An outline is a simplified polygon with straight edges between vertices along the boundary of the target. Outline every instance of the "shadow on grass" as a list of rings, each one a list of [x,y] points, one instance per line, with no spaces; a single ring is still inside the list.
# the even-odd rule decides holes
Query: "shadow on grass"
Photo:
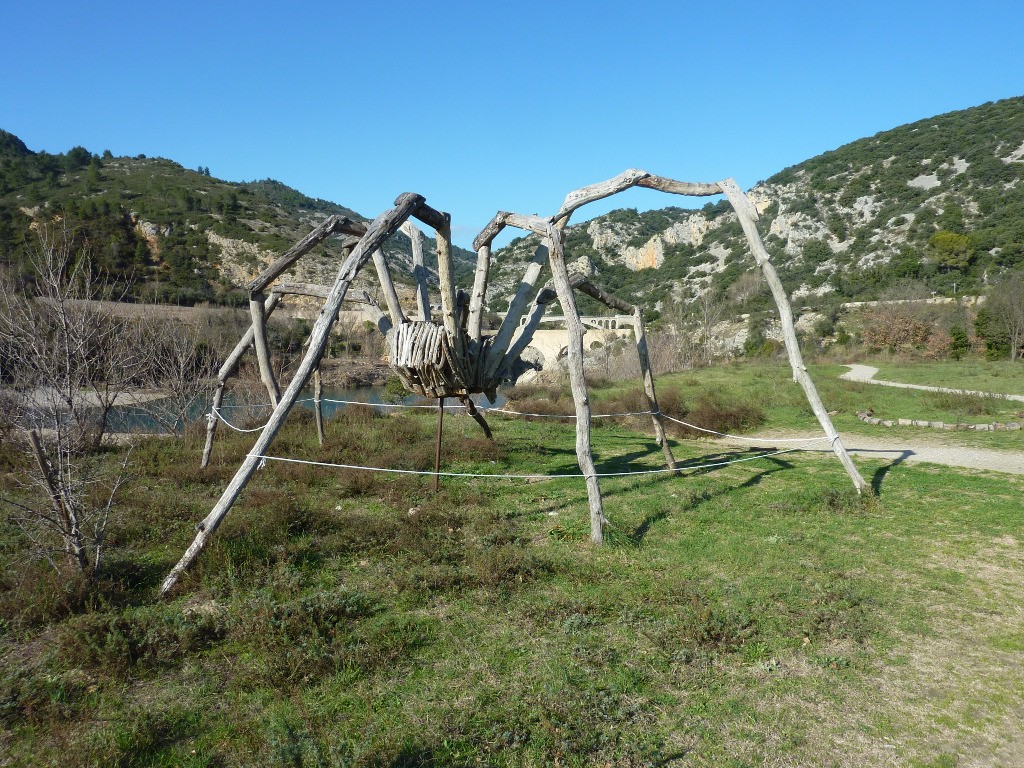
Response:
[[[883,481],[890,470],[901,464],[915,453],[911,450],[907,449],[902,451],[899,456],[889,463],[877,469],[874,473],[872,478],[871,485],[873,492],[876,496],[880,495]],[[859,451],[860,454],[866,451]]]
[[[685,503],[692,510],[709,501],[739,489],[754,487],[769,475],[781,471],[795,468],[792,463],[774,456],[764,456],[763,460],[771,462],[774,466],[758,471],[741,483],[724,485],[714,493],[705,489],[698,493],[691,494]],[[681,471],[692,470],[687,476],[705,475],[720,467],[707,467],[708,464],[732,462],[739,458],[748,458],[753,455],[760,455],[759,449],[753,448],[741,451],[720,452],[676,463]],[[639,547],[654,524],[666,518],[669,514],[669,510],[660,510],[647,516],[633,532],[626,535],[626,541]],[[607,497],[635,491],[637,483],[628,488],[611,489],[602,494]],[[646,482],[658,482],[658,480],[649,480]]]

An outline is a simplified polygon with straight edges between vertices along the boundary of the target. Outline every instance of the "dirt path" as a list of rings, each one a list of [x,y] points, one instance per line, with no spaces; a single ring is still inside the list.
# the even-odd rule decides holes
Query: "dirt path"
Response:
[[[966,446],[956,446],[931,441],[927,437],[915,436],[912,441],[894,436],[884,438],[845,434],[842,441],[850,453],[867,458],[887,460],[896,463],[926,462],[959,467],[1024,475],[1024,452],[1019,453]],[[873,379],[880,369],[870,366],[851,363],[849,372],[840,376],[840,379],[901,388],[1000,397],[1024,402],[1024,396],[988,393],[900,383]],[[788,439],[803,437],[810,439],[821,438],[821,433],[784,432],[770,432],[764,437]],[[746,440],[724,438],[716,441],[721,444],[750,447],[760,444]],[[831,453],[831,449],[822,443],[817,443],[805,449],[811,452]],[[766,441],[762,447],[769,447],[773,444]],[[947,440],[950,433],[944,433]]]
[[[879,372],[879,368],[860,364],[848,364],[849,372],[842,374],[839,378],[846,380],[883,386],[927,391],[1000,398],[1015,401],[1024,402],[1024,395],[1005,394],[913,384],[874,379],[875,375]]]
[[[896,463],[926,462],[952,466],[1024,475],[1024,453],[1017,453],[972,447],[933,444],[915,436],[913,442],[896,438],[877,438],[846,434],[841,437],[849,453],[865,458],[886,460]],[[768,442],[761,443],[724,438],[714,442],[732,446],[775,448],[782,447]],[[804,437],[814,439],[821,437],[820,433],[787,432],[783,433],[771,433],[765,437],[782,438]],[[817,443],[805,449],[810,452],[832,453],[825,443]]]

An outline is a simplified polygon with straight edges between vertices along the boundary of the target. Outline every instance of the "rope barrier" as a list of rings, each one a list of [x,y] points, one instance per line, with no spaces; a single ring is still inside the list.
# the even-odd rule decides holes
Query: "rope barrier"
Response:
[[[323,462],[258,454],[251,454],[247,457],[260,459],[260,469],[264,466],[266,461],[273,461],[341,469],[346,469],[397,474],[441,476],[448,477],[505,479],[549,479],[634,476],[686,471],[693,472],[766,458],[802,450],[801,446],[734,460],[691,466],[679,467],[675,469],[668,468],[587,474],[582,473],[548,474],[518,474],[435,472],[431,470],[409,470]]]
[[[835,442],[838,437],[830,438],[826,436],[819,438],[779,438],[740,436],[704,428],[666,414],[652,411],[623,412],[600,414],[590,414],[593,419],[622,417],[660,415],[667,420],[694,430],[731,439],[750,442],[791,443]],[[437,405],[427,405],[392,403],[379,403],[323,398],[321,402],[346,405],[359,405],[377,408],[405,408],[436,409]],[[524,412],[501,408],[490,408],[481,406],[476,409],[482,413],[499,413],[513,416],[543,418],[576,419],[576,414],[551,414]],[[262,427],[249,430],[240,429],[231,424],[219,413],[215,414],[228,426],[238,432],[251,432],[260,431]],[[221,408],[268,408],[274,406],[268,405],[247,405],[221,406]],[[466,409],[464,404],[452,404],[444,409]],[[295,401],[296,403],[315,402],[313,397]]]
[[[665,418],[671,421],[695,430],[724,437],[743,441],[785,443],[798,442],[809,443],[813,442],[832,441],[838,438],[830,438],[826,436],[819,438],[779,438],[757,437],[739,436],[703,428],[664,414],[660,414]]]
[[[500,408],[481,406],[476,406],[478,413],[500,413],[517,416],[575,419],[578,417],[574,414],[551,414],[523,412]],[[413,408],[436,409],[436,405],[373,403],[362,401],[355,401],[331,399],[324,398],[322,402],[351,405],[361,405],[388,408]],[[652,415],[651,411],[643,412],[628,412],[601,414],[591,414],[591,418],[603,418]],[[462,404],[445,405],[445,409],[463,409],[467,407]]]
[[[236,426],[231,423],[220,413],[220,409],[212,409],[211,413],[228,427],[237,432],[242,433],[252,433],[262,431],[265,427],[265,425],[251,429],[244,429]]]

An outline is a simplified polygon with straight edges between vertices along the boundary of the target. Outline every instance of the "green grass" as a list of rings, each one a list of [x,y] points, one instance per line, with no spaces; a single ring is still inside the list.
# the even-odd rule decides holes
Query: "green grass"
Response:
[[[838,463],[828,456],[794,453],[676,477],[653,475],[601,481],[610,525],[606,547],[589,546],[585,487],[577,480],[443,480],[439,496],[429,493],[429,480],[267,462],[171,601],[156,601],[156,590],[245,454],[252,438],[219,435],[210,469],[197,470],[199,440],[145,442],[132,453],[136,478],[110,534],[108,568],[97,588],[75,591],[23,555],[26,541],[7,523],[0,524],[0,738],[10,765],[289,765],[425,766],[470,765],[953,765],[958,758],[990,763],[1022,734],[1018,714],[1024,701],[1024,621],[1016,607],[1024,569],[1023,477],[859,461],[881,495],[858,499]],[[432,465],[431,415],[375,418],[353,412],[328,422],[328,443],[320,450],[307,416],[293,418],[273,446],[273,455],[423,469]],[[452,471],[575,473],[574,432],[565,424],[493,418],[495,445],[482,440],[469,418],[446,419],[445,464]],[[726,405],[755,381],[766,428],[799,424],[800,407],[776,372],[725,368],[676,379],[681,403],[702,382]],[[658,466],[660,453],[647,434],[611,423],[593,430],[599,472]],[[678,441],[676,455],[695,464],[747,455],[700,441]],[[598,404],[626,396],[609,387],[598,392]]]
[[[1024,431],[976,432],[967,431],[947,432],[928,428],[875,426],[863,423],[855,416],[858,411],[873,410],[875,415],[884,419],[909,419],[961,423],[1024,422],[1024,403],[958,394],[935,393],[886,387],[838,379],[848,368],[837,364],[815,364],[808,367],[824,404],[840,433],[951,445],[964,445],[1016,452],[1024,451]],[[751,405],[762,412],[764,420],[757,432],[777,430],[821,433],[821,429],[800,387],[794,383],[788,365],[779,362],[757,363],[744,362],[688,372],[658,376],[657,385],[663,412],[673,415],[689,411],[708,398],[730,406]],[[646,408],[638,384],[628,382],[597,388],[593,394],[596,411],[641,410]],[[921,363],[907,368],[917,370],[919,378],[938,377],[943,373],[933,372],[933,366],[945,367],[945,363]],[[644,419],[621,420],[639,429],[646,429]],[[571,413],[571,400],[566,397],[555,404]]]
[[[879,362],[876,378],[891,381],[994,393],[1024,395],[1024,362],[972,360],[961,361],[940,361],[925,363],[901,362]]]

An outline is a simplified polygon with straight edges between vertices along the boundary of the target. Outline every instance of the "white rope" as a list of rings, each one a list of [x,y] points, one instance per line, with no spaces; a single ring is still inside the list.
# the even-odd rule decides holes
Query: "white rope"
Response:
[[[213,414],[228,427],[237,432],[242,433],[252,433],[262,431],[265,427],[265,425],[251,429],[243,429],[232,424],[220,413],[220,409],[212,409],[211,412]]]
[[[660,413],[662,417],[680,425],[702,432],[741,441],[779,443],[791,443],[834,442],[836,438],[823,437],[819,438],[777,438],[740,436],[709,429]],[[405,408],[436,409],[436,405],[424,405],[393,403],[379,403],[323,398],[320,402],[348,405],[359,405],[377,408]],[[552,414],[523,412],[502,408],[491,408],[478,406],[477,410],[482,413],[499,413],[513,416],[567,419],[577,419],[576,414]],[[641,412],[623,412],[600,414],[590,414],[593,419],[621,417],[657,415],[653,410]],[[263,427],[247,430],[240,429],[229,423],[218,411],[217,417],[230,428],[243,433],[261,431]],[[245,405],[221,406],[221,408],[273,408],[268,405]],[[445,409],[463,409],[468,407],[462,404],[445,405]],[[316,402],[312,397],[295,401],[295,403]]]
[[[223,404],[218,407],[222,410],[227,409],[263,409],[274,410],[275,406],[271,403],[250,403],[248,404]],[[308,402],[315,402],[313,398],[296,399],[293,404],[298,404]]]
[[[579,418],[574,414],[551,414],[522,412],[499,408],[489,408],[481,407],[477,409],[483,412],[489,412],[502,413],[515,416],[538,417],[568,419],[574,419]],[[633,416],[653,415],[651,411],[644,412],[627,412],[600,414],[591,414],[591,418],[607,418]]]
[[[700,427],[664,414],[661,415],[665,418],[676,423],[698,431],[738,440],[754,442],[763,442],[784,443],[801,442],[806,443],[828,441],[833,441],[838,438],[830,438],[826,436],[819,438],[777,438],[759,437],[739,436],[720,432]]]
[[[591,474],[571,473],[553,475],[547,474],[514,474],[435,472],[431,470],[408,470],[314,461],[250,453],[249,458],[259,458],[262,464],[269,460],[290,463],[341,469],[348,469],[397,474],[441,476],[452,477],[506,479],[554,479],[569,478],[614,477],[657,474],[670,472],[697,471],[756,460],[802,450],[801,446],[734,460],[691,466],[679,467],[675,469],[667,468]]]
[[[384,408],[407,408],[436,409],[437,405],[423,405],[395,403],[375,403],[363,401],[356,401],[329,399],[324,398],[321,402],[350,405],[359,405]],[[465,408],[463,404],[453,404],[451,405],[446,405],[444,409]]]

